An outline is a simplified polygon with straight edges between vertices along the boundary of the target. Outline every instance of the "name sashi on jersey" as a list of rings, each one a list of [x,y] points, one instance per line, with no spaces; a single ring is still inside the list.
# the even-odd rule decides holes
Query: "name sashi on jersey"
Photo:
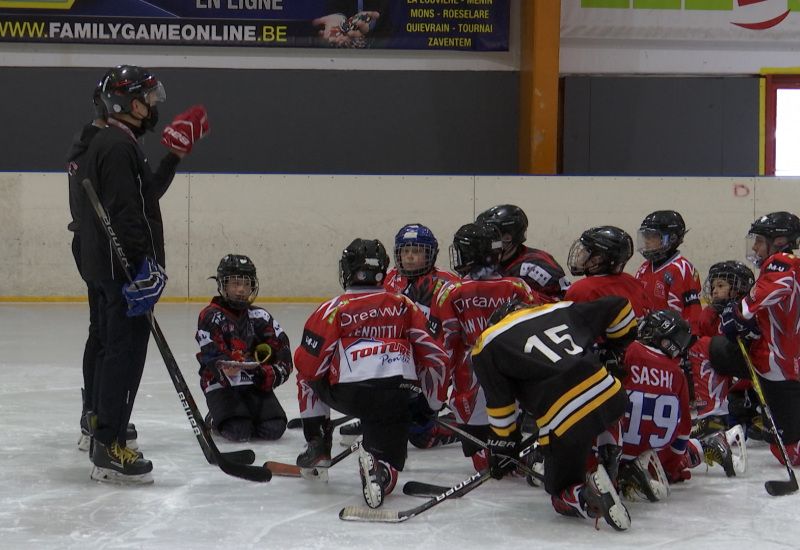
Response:
[[[673,374],[658,368],[653,368],[645,366],[632,365],[629,369],[631,378],[634,383],[656,387],[666,388],[671,390],[673,382]]]

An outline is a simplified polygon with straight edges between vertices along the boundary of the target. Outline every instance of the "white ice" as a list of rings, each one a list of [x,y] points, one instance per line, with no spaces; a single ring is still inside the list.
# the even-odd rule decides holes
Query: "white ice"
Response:
[[[800,495],[773,498],[763,490],[766,479],[788,480],[787,472],[764,447],[750,449],[750,472],[729,480],[719,466],[696,468],[690,481],[674,487],[669,499],[660,503],[627,502],[633,523],[629,532],[617,533],[601,520],[597,531],[593,522],[556,515],[543,489],[529,487],[522,478],[490,481],[459,500],[445,502],[402,524],[346,523],[337,517],[342,506],[363,505],[356,457],[350,457],[330,470],[329,484],[276,476],[265,485],[233,478],[206,462],[176,395],[156,346],[151,342],[146,368],[132,418],[138,430],[140,450],[154,463],[154,485],[128,488],[91,481],[88,454],[78,451],[82,351],[88,322],[86,304],[0,304],[0,419],[0,546],[4,549],[285,549],[428,548],[440,550],[475,548],[723,548],[771,549],[800,547]],[[400,487],[409,479],[451,486],[472,474],[471,462],[462,456],[458,445],[424,451],[411,447],[396,492],[386,498],[384,508],[398,510],[410,509],[424,501],[401,494]],[[203,413],[207,410],[198,383],[194,335],[200,304],[162,304],[156,313],[168,342]],[[267,460],[293,462],[305,444],[300,430],[289,430],[279,442],[256,441],[236,445],[217,440],[222,452],[249,447],[256,452],[258,465]],[[313,304],[265,304],[296,344]],[[278,393],[290,419],[299,415],[293,382],[279,388]]]

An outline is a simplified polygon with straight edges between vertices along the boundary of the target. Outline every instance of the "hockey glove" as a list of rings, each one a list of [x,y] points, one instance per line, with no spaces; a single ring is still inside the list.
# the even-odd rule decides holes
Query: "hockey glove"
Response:
[[[431,428],[438,413],[431,409],[425,396],[421,393],[417,393],[410,398],[409,403],[409,410],[411,414],[412,430],[415,429],[425,431]]]
[[[267,343],[263,343],[256,346],[254,353],[254,357],[257,362],[264,364],[271,358],[272,354],[272,349]]]
[[[603,364],[610,374],[620,380],[624,380],[628,374],[624,362],[623,363],[624,350],[613,347],[604,346],[600,345],[597,350],[597,355],[599,359]]]
[[[259,381],[259,387],[267,391],[273,390],[285,382],[286,382],[289,376],[289,370],[282,364],[277,363],[272,365],[260,365],[261,369],[260,375],[263,377],[263,382]]]
[[[196,141],[203,138],[209,131],[209,124],[205,108],[201,105],[197,105],[175,117],[172,123],[163,130],[161,142],[173,151],[185,154],[190,153]]]
[[[747,320],[742,314],[738,304],[735,300],[729,302],[720,314],[720,330],[730,341],[735,342],[737,338],[752,339],[759,339],[762,332],[759,328],[755,317]]]
[[[129,305],[129,310],[125,313],[130,317],[143,315],[152,309],[159,299],[165,287],[167,276],[163,269],[159,266],[155,260],[148,258],[142,264],[139,271],[131,283],[123,287],[122,292]]]
[[[488,460],[490,471],[490,475],[495,479],[501,479],[506,475],[516,470],[519,456],[521,437],[519,430],[515,430],[508,436],[500,436],[492,431],[487,441],[488,451]]]

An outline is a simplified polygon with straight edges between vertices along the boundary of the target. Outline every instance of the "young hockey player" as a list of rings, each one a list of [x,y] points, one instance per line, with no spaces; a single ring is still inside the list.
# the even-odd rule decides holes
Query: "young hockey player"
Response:
[[[464,278],[460,281],[445,286],[436,297],[431,308],[430,323],[432,330],[449,354],[449,374],[453,383],[449,403],[460,428],[485,441],[489,431],[489,425],[484,406],[485,401],[482,390],[472,370],[470,350],[488,324],[490,316],[500,305],[509,300],[518,300],[524,303],[541,303],[549,300],[532,291],[525,282],[518,278],[502,277],[496,272],[502,249],[501,236],[496,227],[487,223],[471,223],[463,226],[455,233],[450,251],[452,269]],[[470,442],[462,441],[464,455],[472,458],[475,469],[479,471],[486,467],[486,451]]]
[[[597,519],[601,517],[616,530],[626,530],[630,525],[630,517],[603,465],[599,463],[593,471],[586,469],[590,453],[597,436],[619,420],[625,411],[627,397],[620,381],[610,374],[595,355],[588,351],[600,337],[620,353],[636,335],[636,321],[629,300],[618,296],[605,296],[593,301],[580,303],[566,301],[532,308],[513,302],[502,306],[492,320],[498,322],[484,331],[471,351],[475,373],[486,395],[486,409],[491,427],[489,441],[489,466],[492,477],[499,478],[518,467],[512,458],[519,457],[521,432],[517,425],[517,403],[534,417],[539,430],[538,441],[544,457],[544,485],[556,511],[563,515]]]
[[[388,270],[383,286],[387,291],[404,294],[410,299],[429,317],[432,299],[444,285],[451,281],[457,281],[459,277],[447,271],[438,269],[435,265],[439,250],[437,239],[428,227],[415,223],[405,225],[396,234],[394,244],[394,266]],[[457,436],[433,420],[429,420],[423,424],[412,423],[409,435],[409,442],[416,447],[425,449],[458,442]],[[341,427],[340,432],[343,436],[361,434],[361,428],[359,422]]]
[[[736,340],[741,338],[749,347],[749,354],[757,371],[765,398],[786,448],[790,462],[795,466],[800,464],[800,408],[796,407],[800,399],[800,334],[797,329],[800,312],[800,259],[792,252],[800,246],[800,220],[795,214],[780,211],[761,216],[753,223],[747,236],[747,258],[761,271],[747,297],[731,301],[720,314],[722,331],[727,337],[713,337],[708,351],[712,367],[720,374],[751,380],[750,372]],[[768,442],[774,455],[783,463],[774,434],[768,424],[764,424],[763,437]]]
[[[654,310],[670,308],[680,312],[683,318],[690,322],[693,332],[697,332],[697,325],[702,308],[700,300],[701,289],[699,276],[694,267],[678,250],[683,241],[686,231],[684,220],[678,212],[671,210],[653,212],[643,219],[637,235],[637,249],[646,260],[640,267],[635,276],[644,286],[646,293],[650,296]]]
[[[720,314],[730,300],[741,300],[748,294],[755,281],[755,277],[751,269],[741,262],[732,260],[715,263],[710,267],[703,289],[703,296],[709,305],[702,311],[698,325],[698,340],[689,350],[695,394],[696,417],[694,422],[693,435],[697,437],[722,430],[727,430],[729,425],[729,412],[747,425],[756,414],[755,406],[756,397],[750,388],[751,384],[748,380],[735,381],[733,377],[720,375],[712,368],[708,359],[708,350],[711,337],[721,335],[720,322]]]
[[[529,219],[520,207],[513,205],[497,205],[479,214],[476,221],[493,225],[499,229],[503,244],[502,253],[497,270],[500,275],[506,277],[518,277],[524,280],[532,289],[551,301],[562,300],[570,282],[563,269],[552,255],[544,251],[524,246]]]
[[[275,388],[286,382],[293,369],[289,338],[266,309],[252,305],[258,294],[259,286],[255,265],[246,255],[228,254],[221,259],[215,277],[219,294],[200,312],[196,339],[201,349],[197,356],[200,365],[200,382],[209,409],[208,422],[226,439],[237,442],[249,441],[253,436],[268,440],[278,440],[286,430],[287,417],[274,392]]]
[[[410,300],[400,294],[386,292],[382,285],[390,261],[381,241],[356,239],[343,251],[340,263],[340,281],[345,292],[321,305],[306,322],[300,347],[295,352],[299,405],[307,447],[297,458],[297,465],[306,469],[330,467],[332,432],[329,421],[331,408],[362,420],[363,438],[359,459],[363,495],[368,506],[374,508],[381,506],[385,496],[391,493],[405,464],[411,415],[409,400],[411,395],[418,395],[417,414],[426,414],[431,418],[441,409],[447,390],[446,369],[447,355],[428,331],[426,315]]]
[[[622,380],[630,401],[623,422],[623,446],[618,480],[621,492],[641,494],[653,502],[662,498],[668,493],[665,480],[651,474],[661,471],[658,466],[653,470],[648,469],[648,459],[640,460],[649,451],[656,451],[669,481],[681,481],[690,477],[686,469],[700,464],[701,456],[708,464],[721,463],[727,476],[735,476],[731,450],[723,434],[718,432],[707,436],[701,441],[691,440],[691,413],[688,382],[679,365],[680,358],[685,354],[692,341],[691,326],[675,310],[665,309],[651,313],[639,322],[637,340],[626,349],[624,363],[628,375]]]
[[[568,257],[568,267],[573,276],[586,276],[569,286],[565,295],[565,300],[581,302],[593,300],[601,296],[615,294],[626,298],[630,301],[636,318],[642,318],[652,310],[652,303],[642,284],[633,277],[623,271],[626,264],[633,254],[633,241],[630,235],[623,230],[613,226],[598,226],[585,230],[571,246]]]

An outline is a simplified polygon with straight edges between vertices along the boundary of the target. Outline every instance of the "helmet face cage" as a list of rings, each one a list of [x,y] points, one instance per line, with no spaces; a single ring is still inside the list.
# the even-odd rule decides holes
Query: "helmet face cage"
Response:
[[[677,311],[667,309],[654,312],[643,318],[639,323],[637,340],[660,350],[669,357],[674,359],[683,354],[688,348],[691,342],[691,327],[688,321],[682,318]]]
[[[398,272],[401,276],[409,278],[422,276],[430,272],[434,267],[438,252],[438,242],[429,228],[420,224],[410,224],[403,227],[395,237],[394,252],[394,259]],[[407,260],[404,266],[403,255],[412,252],[423,256],[423,261],[421,265],[409,265]]]
[[[703,286],[703,297],[715,310],[720,311],[731,300],[740,300],[748,294],[754,283],[755,277],[752,271],[744,263],[737,261],[725,261],[712,265]],[[730,287],[728,296],[724,297],[713,297],[715,281],[725,281]]]
[[[646,259],[650,261],[658,261],[668,258],[682,244],[686,229],[682,216],[676,211],[656,211],[647,216],[643,221],[637,233],[637,251]]]
[[[782,251],[790,252],[800,247],[800,218],[788,212],[775,212],[761,217],[753,223],[745,240],[745,253],[747,260],[757,267],[761,266],[768,256]],[[763,255],[753,249],[760,237],[764,239],[764,247],[757,247],[763,249]],[[786,242],[776,246],[774,240],[781,237],[786,238]]]
[[[496,266],[500,259],[503,249],[502,238],[498,229],[489,223],[471,223],[463,226],[455,233],[453,243],[449,248],[451,265],[454,271],[463,276],[469,274],[474,268]]]
[[[611,226],[600,226],[586,230],[576,242],[571,247],[568,258],[568,266],[572,274],[577,276],[582,275],[616,274],[621,273],[633,253],[633,245],[632,238],[622,229]]]
[[[235,309],[244,309],[253,303],[258,295],[259,283],[256,273],[256,269],[253,263],[246,255],[229,254],[222,258],[217,270],[216,280],[219,294],[224,299]]]
[[[497,205],[485,211],[478,215],[476,222],[488,223],[494,226],[500,231],[503,242],[503,249],[505,250],[516,245],[520,245],[526,241],[526,233],[528,225],[528,218],[522,209],[515,205]]]
[[[122,65],[109,70],[100,82],[100,96],[109,114],[131,113],[132,109],[132,103],[135,98],[149,106],[156,103],[163,102],[166,98],[166,93],[163,84],[159,81],[146,69],[134,66]]]
[[[389,258],[384,246],[379,240],[373,240],[356,239],[344,249],[339,264],[340,285],[345,289],[350,286],[377,286],[383,283],[389,264]]]

